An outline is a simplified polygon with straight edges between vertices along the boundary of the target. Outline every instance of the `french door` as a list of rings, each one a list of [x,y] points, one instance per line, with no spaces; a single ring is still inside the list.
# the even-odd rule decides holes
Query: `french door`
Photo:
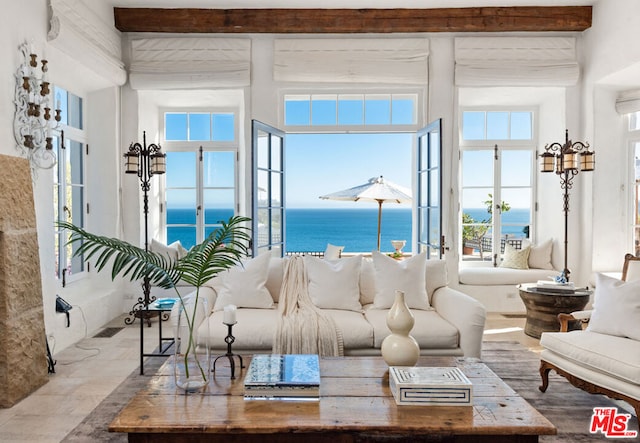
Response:
[[[417,132],[417,178],[416,182],[417,222],[418,231],[416,252],[420,253],[426,251],[428,259],[442,258],[444,251],[444,239],[442,233],[442,139],[441,135],[442,129],[442,120],[438,119]]]
[[[252,227],[253,237],[252,252],[254,256],[273,250],[278,250],[280,255],[284,255],[285,235],[285,182],[284,167],[285,145],[285,133],[275,128],[255,120],[252,120]]]

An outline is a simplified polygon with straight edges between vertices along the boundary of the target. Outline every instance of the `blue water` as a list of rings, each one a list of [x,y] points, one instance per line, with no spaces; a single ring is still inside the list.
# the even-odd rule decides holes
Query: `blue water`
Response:
[[[291,251],[324,251],[328,243],[345,247],[344,252],[369,252],[377,248],[377,222],[378,212],[377,208],[364,208],[324,209],[317,208],[313,209],[286,209],[286,250]],[[391,240],[407,240],[405,251],[411,251],[411,208],[396,208],[390,209],[382,207],[381,250],[392,252]],[[523,237],[523,227],[529,224],[529,211],[522,209],[512,209],[503,214],[503,233]],[[178,240],[188,249],[196,243],[196,227],[168,227],[168,244]],[[167,213],[168,224],[195,224],[195,210],[169,209]],[[214,223],[221,220],[226,220],[233,215],[233,210],[206,210],[205,215],[206,223]],[[465,209],[477,221],[489,218],[485,209]]]

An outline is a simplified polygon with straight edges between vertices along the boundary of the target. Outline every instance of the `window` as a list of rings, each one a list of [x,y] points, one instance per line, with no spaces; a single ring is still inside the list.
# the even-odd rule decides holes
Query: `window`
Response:
[[[463,110],[461,122],[461,195],[462,221],[461,240],[463,260],[493,260],[495,265],[504,248],[504,244],[508,242],[519,248],[532,231],[533,183],[535,162],[534,110]]]
[[[630,163],[632,166],[631,178],[633,193],[633,209],[631,222],[633,229],[632,242],[633,240],[633,249],[636,256],[640,256],[640,111],[628,114],[629,127],[628,125],[628,134],[632,159]]]
[[[235,113],[231,112],[168,112],[164,114],[165,147],[167,154],[167,169],[165,179],[165,192],[166,212],[164,221],[166,240],[168,244],[179,240],[184,247],[188,248],[203,241],[222,221],[226,221],[236,213],[236,179],[237,137]]]
[[[57,154],[57,163],[54,168],[54,183],[53,190],[54,212],[54,219],[70,222],[79,227],[85,228],[85,213],[86,209],[85,194],[85,171],[86,137],[83,124],[83,99],[61,88],[57,87],[54,90],[56,105],[61,111],[61,129],[53,137],[54,148]],[[68,235],[67,231],[55,230],[56,278],[62,278],[63,285],[68,281],[83,271],[85,263],[84,257],[73,255],[79,244],[67,245]]]

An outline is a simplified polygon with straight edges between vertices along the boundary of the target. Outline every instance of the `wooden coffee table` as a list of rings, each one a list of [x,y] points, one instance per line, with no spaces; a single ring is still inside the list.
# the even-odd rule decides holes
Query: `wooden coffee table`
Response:
[[[414,441],[422,435],[430,441],[465,442],[538,442],[538,436],[556,434],[556,429],[551,423],[477,359],[449,357],[421,357],[418,364],[424,366],[458,366],[473,383],[474,406],[397,406],[388,386],[388,367],[380,357],[321,358],[321,381],[320,400],[315,402],[295,401],[243,400],[243,381],[246,369],[233,381],[227,367],[218,368],[206,392],[185,394],[174,386],[171,357],[163,366],[145,389],[138,393],[111,423],[109,430],[128,433],[129,442],[176,442],[213,441],[236,442],[258,441],[281,442],[330,442],[334,443],[385,440],[396,437],[393,441]]]

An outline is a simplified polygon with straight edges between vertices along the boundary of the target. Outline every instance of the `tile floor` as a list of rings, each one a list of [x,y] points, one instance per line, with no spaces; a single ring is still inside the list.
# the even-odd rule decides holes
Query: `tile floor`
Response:
[[[11,408],[0,410],[0,442],[58,442],[73,429],[114,389],[133,371],[139,367],[139,325],[125,326],[120,317],[103,327],[123,327],[125,328],[110,338],[86,338],[76,345],[54,354],[56,373],[49,376],[49,381],[41,388]],[[497,314],[489,314],[485,330],[485,340],[515,340],[532,350],[539,350],[539,341],[523,334],[524,318],[510,318]],[[152,327],[145,330],[145,349],[149,352],[158,344],[157,320],[153,320]]]

